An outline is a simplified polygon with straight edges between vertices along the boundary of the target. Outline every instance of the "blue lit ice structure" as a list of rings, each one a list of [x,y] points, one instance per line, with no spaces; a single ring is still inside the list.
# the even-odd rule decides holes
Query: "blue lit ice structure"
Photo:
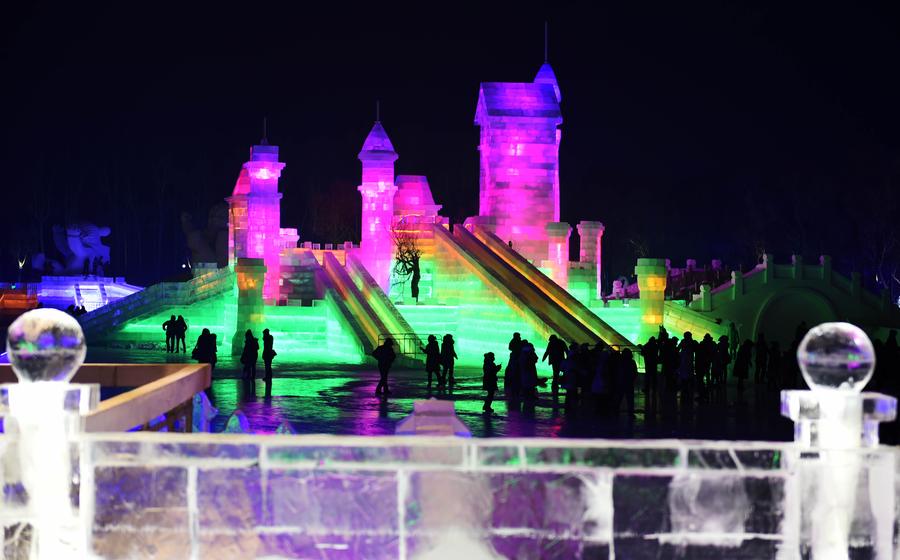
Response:
[[[463,422],[456,416],[453,401],[437,400],[433,398],[428,400],[420,400],[414,401],[413,412],[398,423],[394,433],[398,435],[453,435],[463,437],[471,437],[471,432]]]

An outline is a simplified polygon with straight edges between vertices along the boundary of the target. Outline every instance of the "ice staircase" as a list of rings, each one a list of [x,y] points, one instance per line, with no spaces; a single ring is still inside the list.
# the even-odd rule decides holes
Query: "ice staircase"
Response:
[[[156,284],[107,305],[102,306],[78,318],[90,344],[104,346],[111,335],[130,323],[137,322],[163,312],[168,312],[174,308],[183,308],[221,295],[234,293],[234,271],[230,268],[221,268],[184,282],[165,282]]]

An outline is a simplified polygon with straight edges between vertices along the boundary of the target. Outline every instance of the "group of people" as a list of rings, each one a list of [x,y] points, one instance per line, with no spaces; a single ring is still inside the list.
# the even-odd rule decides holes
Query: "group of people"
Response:
[[[420,350],[425,356],[425,367],[428,378],[428,390],[430,394],[436,377],[437,383],[437,388],[441,390],[455,385],[454,372],[454,365],[458,357],[455,350],[455,343],[451,334],[445,334],[439,346],[435,335],[429,335],[425,346],[420,346]],[[385,397],[391,394],[388,388],[388,376],[390,368],[396,358],[393,339],[387,338],[370,354],[377,360],[380,378],[375,390],[375,394]]]
[[[86,309],[83,305],[77,306],[72,304],[67,307],[66,312],[70,315],[76,318],[87,313]]]
[[[166,348],[168,353],[178,353],[180,345],[182,353],[186,353],[186,332],[188,327],[184,318],[180,315],[171,315],[170,319],[166,321],[161,325],[166,334]]]
[[[256,396],[256,367],[260,351],[259,339],[254,336],[250,328],[245,333],[245,338],[240,360],[242,365],[242,377],[245,382],[251,396]],[[274,338],[271,334],[269,329],[263,329],[263,343],[262,356],[264,367],[265,398],[271,397],[272,389],[272,361],[277,354],[274,349]]]

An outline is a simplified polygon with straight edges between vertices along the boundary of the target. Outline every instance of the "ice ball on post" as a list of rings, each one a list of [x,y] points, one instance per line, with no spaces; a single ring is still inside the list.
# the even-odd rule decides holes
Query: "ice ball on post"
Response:
[[[873,346],[869,338],[863,330],[849,323],[833,322],[819,325],[811,329],[804,337],[797,350],[797,358],[804,378],[809,387],[814,391],[831,390],[859,393],[871,379],[875,365],[875,354]]]
[[[48,308],[29,311],[16,319],[8,329],[7,342],[7,353],[13,369],[20,383],[46,381],[69,382],[84,361],[86,354],[86,346],[83,331],[77,320],[65,312]]]

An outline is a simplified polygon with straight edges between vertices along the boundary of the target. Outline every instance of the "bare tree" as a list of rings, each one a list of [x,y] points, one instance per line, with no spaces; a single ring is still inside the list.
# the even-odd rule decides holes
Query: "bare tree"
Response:
[[[406,281],[410,280],[411,295],[418,303],[419,291],[419,282],[421,277],[420,266],[421,250],[418,244],[418,232],[407,227],[405,220],[401,220],[391,228],[392,239],[395,247],[395,261],[393,269],[394,285],[405,285]]]

